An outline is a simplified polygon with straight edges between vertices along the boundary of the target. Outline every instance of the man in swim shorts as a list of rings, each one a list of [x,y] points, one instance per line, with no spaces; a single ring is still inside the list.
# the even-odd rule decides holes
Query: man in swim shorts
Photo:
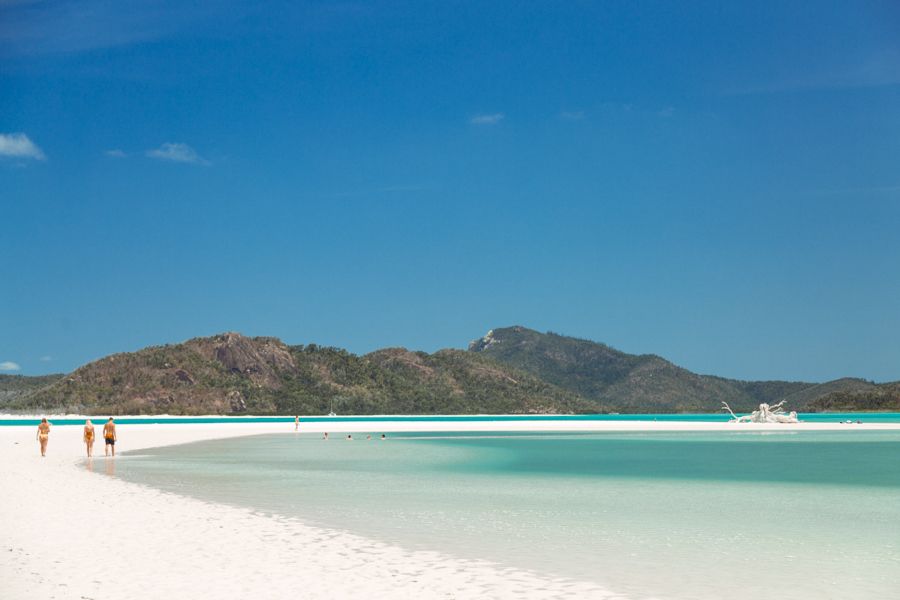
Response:
[[[115,455],[115,443],[117,438],[116,433],[116,427],[112,417],[109,418],[103,429],[103,433],[105,441],[105,456],[108,456],[111,448],[113,458]]]

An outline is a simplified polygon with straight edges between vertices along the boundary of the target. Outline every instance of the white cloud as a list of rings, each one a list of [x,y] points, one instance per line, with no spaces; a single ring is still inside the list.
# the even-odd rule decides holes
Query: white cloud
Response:
[[[38,359],[43,362],[49,362],[53,360],[52,356],[47,355],[39,357],[41,358]]]
[[[584,119],[585,115],[584,111],[564,111],[560,113],[560,117],[567,120],[579,120]]]
[[[20,365],[14,362],[10,361],[0,362],[0,371],[18,371],[21,369]]]
[[[29,158],[37,160],[44,160],[46,157],[40,148],[36,145],[23,133],[14,133],[4,134],[0,133],[0,157]]]
[[[172,143],[168,142],[161,145],[159,148],[147,151],[146,156],[157,159],[183,163],[203,165],[208,165],[211,163],[199,155],[193,148],[186,144],[182,143]]]
[[[470,119],[470,124],[481,125],[495,125],[505,118],[504,113],[494,113],[492,114],[482,114],[476,115]]]
[[[123,158],[127,156],[125,152],[120,149],[112,149],[105,151],[105,155],[109,157],[118,158]]]
[[[657,115],[661,117],[672,117],[675,111],[674,107],[668,106],[657,111]]]

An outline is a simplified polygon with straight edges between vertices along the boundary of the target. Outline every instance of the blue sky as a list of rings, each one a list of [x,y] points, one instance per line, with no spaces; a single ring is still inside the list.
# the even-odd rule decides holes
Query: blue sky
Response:
[[[825,380],[841,376],[900,380],[900,9],[895,2],[545,2],[210,3],[0,0],[0,370],[26,374],[65,371],[107,354],[229,330],[344,347],[359,353],[388,345],[425,350],[462,346],[492,327],[518,324],[602,341],[629,352],[656,353],[692,370],[732,377]]]

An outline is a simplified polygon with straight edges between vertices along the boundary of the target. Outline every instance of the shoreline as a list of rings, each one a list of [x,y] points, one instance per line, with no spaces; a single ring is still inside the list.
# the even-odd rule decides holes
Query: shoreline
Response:
[[[13,600],[63,598],[100,600],[117,596],[136,600],[175,597],[200,598],[283,598],[300,593],[306,598],[328,598],[353,596],[415,598],[624,598],[589,582],[576,581],[448,555],[437,551],[411,550],[348,532],[309,526],[296,519],[261,514],[253,510],[193,499],[112,478],[116,462],[128,457],[104,458],[102,439],[94,444],[95,459],[85,462],[80,425],[53,426],[46,458],[41,459],[33,426],[0,426],[0,485],[5,490],[0,499],[0,596]],[[279,423],[144,425],[119,426],[117,449],[123,452],[214,439],[293,431],[293,424]]]
[[[852,422],[815,420],[796,423],[737,423],[726,420],[692,420],[685,418],[642,419],[635,415],[557,415],[536,414],[532,415],[350,415],[344,416],[300,415],[301,430],[310,433],[336,432],[467,431],[524,432],[619,432],[666,432],[693,431],[704,432],[739,431],[799,431],[900,430],[900,421],[879,421],[876,416],[895,413],[814,413],[853,416]],[[167,415],[114,415],[115,420],[128,428],[167,427],[216,427],[221,437],[231,437],[234,433],[231,429],[241,427],[242,431],[259,428],[261,433],[293,431],[294,415],[273,416]],[[73,414],[0,414],[0,430],[35,426],[44,416],[56,427],[81,427],[87,418],[101,427],[108,417]],[[868,414],[876,421],[863,421]],[[164,445],[175,444],[166,438]]]
[[[253,510],[196,500],[113,478],[116,459],[104,459],[102,439],[94,443],[95,459],[86,464],[80,425],[54,425],[46,459],[41,459],[33,425],[0,426],[0,486],[4,491],[0,498],[0,596],[15,600],[48,598],[101,599],[119,597],[138,599],[177,596],[192,598],[281,598],[300,592],[307,598],[351,596],[429,598],[624,598],[591,582],[577,581],[452,556],[436,551],[414,551],[347,532],[310,526],[295,519],[259,514]],[[463,431],[573,432],[868,431],[900,430],[900,423],[844,424],[834,423],[758,424],[715,422],[598,421],[460,421],[305,422],[301,419],[300,433]],[[292,422],[120,424],[117,451],[125,452],[206,440],[295,431]],[[105,419],[95,419],[95,427],[101,427]]]

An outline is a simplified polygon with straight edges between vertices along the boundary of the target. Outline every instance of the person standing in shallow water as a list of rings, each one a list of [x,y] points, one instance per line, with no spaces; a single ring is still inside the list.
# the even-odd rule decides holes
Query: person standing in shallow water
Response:
[[[115,443],[117,439],[116,432],[116,427],[112,417],[109,417],[108,422],[104,425],[103,432],[105,443],[105,456],[109,456],[110,449],[114,458],[115,454]]]
[[[300,421],[299,416],[295,416],[295,431],[298,431]]]
[[[45,416],[38,425],[36,438],[40,445],[41,456],[46,457],[46,450],[49,438],[50,424]]]
[[[94,427],[90,419],[87,419],[84,427],[83,436],[83,440],[86,445],[87,455],[88,457],[92,457],[93,446],[95,439],[95,432]]]

